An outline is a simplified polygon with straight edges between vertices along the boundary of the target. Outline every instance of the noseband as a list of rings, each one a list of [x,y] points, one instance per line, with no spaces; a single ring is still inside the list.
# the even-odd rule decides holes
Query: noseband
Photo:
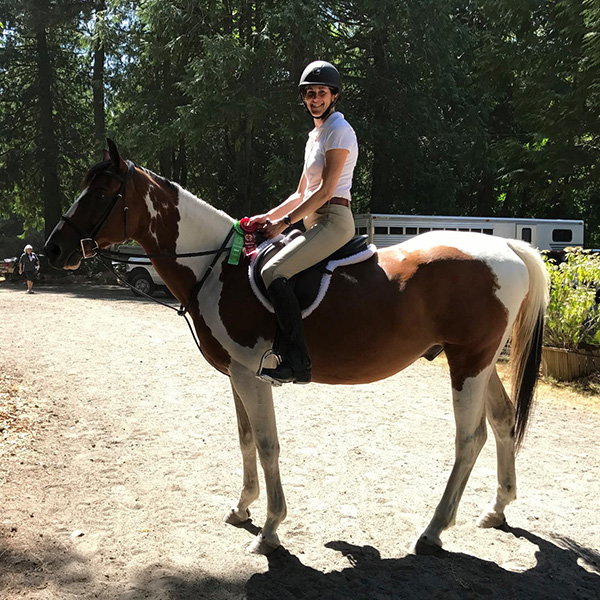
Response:
[[[98,222],[89,233],[85,232],[68,216],[62,214],[61,219],[71,226],[80,236],[80,242],[83,259],[94,257],[98,250],[98,245],[95,238],[102,229],[112,214],[118,202],[121,198],[125,198],[126,187],[134,172],[135,164],[130,161],[126,161],[128,166],[127,172],[122,176],[109,170],[100,171],[100,173],[108,175],[116,179],[121,182],[119,189],[109,203],[107,208]],[[123,208],[124,226],[124,236],[127,240],[127,224],[128,208],[125,204]]]

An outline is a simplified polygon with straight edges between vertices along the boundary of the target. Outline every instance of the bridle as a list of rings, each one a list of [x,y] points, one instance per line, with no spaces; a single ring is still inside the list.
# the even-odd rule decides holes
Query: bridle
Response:
[[[108,205],[102,216],[89,233],[86,232],[80,227],[67,215],[62,215],[61,219],[76,231],[80,237],[80,242],[83,260],[97,256],[109,258],[117,262],[128,262],[128,258],[187,258],[221,254],[229,250],[226,246],[236,228],[231,229],[220,248],[215,250],[201,251],[185,253],[160,253],[156,254],[136,253],[128,253],[124,259],[123,253],[98,248],[96,238],[112,214],[119,200],[124,199],[123,213],[124,239],[128,241],[128,208],[125,202],[125,197],[127,184],[132,178],[136,164],[127,160],[128,169],[124,176],[106,169],[98,172],[94,176],[101,174],[109,175],[121,182],[119,189]],[[214,267],[215,259],[208,272]]]
[[[125,198],[127,184],[132,177],[136,165],[131,161],[126,161],[128,166],[127,171],[124,176],[106,169],[96,174],[103,174],[108,175],[120,181],[120,185],[119,189],[109,203],[105,211],[99,220],[89,233],[80,228],[71,218],[66,215],[62,215],[61,219],[73,228],[80,236],[80,242],[83,259],[94,257],[100,250],[95,239],[100,231],[101,231],[112,214],[119,200]],[[123,212],[124,226],[124,239],[128,240],[127,230],[128,208],[124,202]]]

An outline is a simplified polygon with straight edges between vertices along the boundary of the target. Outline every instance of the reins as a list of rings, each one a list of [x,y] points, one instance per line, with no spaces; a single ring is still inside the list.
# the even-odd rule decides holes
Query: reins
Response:
[[[112,260],[116,262],[120,262],[125,263],[129,262],[129,258],[140,258],[157,259],[162,258],[167,259],[185,258],[205,256],[222,253],[229,249],[221,247],[221,248],[215,250],[201,251],[186,253],[166,253],[152,254],[122,252],[97,248],[96,250],[96,254]],[[226,242],[229,240],[233,232],[233,228],[227,237]]]
[[[214,258],[201,279],[197,280],[190,294],[187,306],[185,306],[181,303],[179,309],[156,298],[136,288],[116,271],[114,267],[104,259],[114,255],[124,256],[122,253],[97,249],[95,256],[107,270],[111,272],[118,280],[137,293],[149,299],[158,304],[175,311],[179,316],[183,316],[187,324],[196,345],[201,354],[204,355],[196,333],[193,328],[188,317],[188,313],[189,305],[194,297],[197,297],[206,281],[213,270],[221,254],[230,250],[227,246],[227,244],[236,229],[232,227],[219,249],[201,252],[181,254],[160,254],[156,255],[134,254],[127,254],[128,257],[165,258],[214,255]],[[112,259],[116,262],[122,262],[127,263],[128,259]]]

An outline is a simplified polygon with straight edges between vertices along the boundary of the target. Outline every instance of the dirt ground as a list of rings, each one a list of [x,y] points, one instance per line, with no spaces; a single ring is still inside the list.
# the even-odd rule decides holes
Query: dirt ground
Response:
[[[430,520],[452,467],[454,430],[448,374],[443,356],[432,363],[421,360],[400,374],[376,384],[353,386],[283,386],[275,396],[280,434],[282,478],[289,512],[279,531],[284,546],[267,558],[244,551],[266,515],[264,496],[255,504],[252,523],[237,529],[221,521],[240,491],[242,472],[233,404],[227,379],[209,367],[196,350],[185,322],[173,312],[115,287],[38,287],[35,295],[26,295],[22,287],[0,283],[0,501],[0,599],[167,599],[171,600],[290,599],[493,599],[600,598],[600,467],[599,462],[600,400],[543,384],[530,431],[518,459],[519,498],[507,509],[508,526],[500,530],[476,529],[475,520],[495,490],[495,451],[490,437],[475,467],[461,503],[456,526],[443,536],[445,550],[433,558],[410,555],[407,547]]]

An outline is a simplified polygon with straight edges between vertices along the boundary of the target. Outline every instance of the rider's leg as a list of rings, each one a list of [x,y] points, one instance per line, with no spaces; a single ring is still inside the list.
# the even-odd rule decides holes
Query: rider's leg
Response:
[[[280,364],[277,369],[265,369],[260,373],[280,382],[308,383],[310,379],[310,361],[304,335],[299,306],[294,293],[286,281],[292,276],[324,259],[351,239],[354,234],[354,222],[349,207],[327,204],[305,220],[307,231],[296,238],[266,264],[261,273],[274,307],[284,343]],[[294,367],[299,370],[295,372]]]
[[[300,306],[294,292],[290,286],[287,279],[283,277],[279,277],[272,282],[268,289],[268,295],[273,305],[283,340],[281,362],[273,369],[263,368],[261,375],[263,379],[274,380],[281,383],[293,382],[298,383],[311,383],[311,362],[305,338]]]

